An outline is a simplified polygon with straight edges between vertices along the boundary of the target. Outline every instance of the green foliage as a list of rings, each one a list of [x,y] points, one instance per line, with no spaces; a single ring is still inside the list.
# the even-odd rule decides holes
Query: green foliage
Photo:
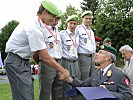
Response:
[[[109,37],[112,41],[112,46],[113,46],[118,50],[123,45],[127,44],[133,47],[133,16],[133,11],[132,13],[131,9],[133,2],[132,0],[109,0],[105,2],[104,0],[101,0],[101,2],[98,9],[96,13],[96,21],[94,25],[94,26],[96,30],[97,35],[98,35],[103,39],[107,37]]]
[[[67,7],[66,12],[62,14],[64,15],[62,16],[60,21],[59,30],[63,30],[67,28],[67,24],[66,19],[67,21],[68,16],[74,15],[78,15],[80,19],[81,13],[81,11],[74,9],[76,8],[71,5],[70,5],[68,6]],[[79,22],[81,22],[80,20]]]
[[[8,22],[8,24],[4,26],[1,30],[0,37],[0,48],[1,54],[3,59],[5,59],[6,55],[5,50],[6,43],[13,31],[19,23],[20,22],[18,22],[14,20],[10,21],[12,22]]]

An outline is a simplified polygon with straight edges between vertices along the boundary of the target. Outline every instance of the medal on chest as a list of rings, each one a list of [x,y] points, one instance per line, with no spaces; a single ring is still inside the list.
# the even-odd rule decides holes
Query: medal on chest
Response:
[[[51,49],[54,47],[54,44],[51,42],[50,41],[49,46]]]
[[[70,45],[67,45],[67,51],[71,50],[70,49]]]
[[[87,43],[87,38],[84,38],[84,43]]]

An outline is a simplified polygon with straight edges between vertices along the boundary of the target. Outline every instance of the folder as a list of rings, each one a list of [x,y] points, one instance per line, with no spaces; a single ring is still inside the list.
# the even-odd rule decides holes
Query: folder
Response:
[[[99,99],[106,100],[119,100],[117,98],[113,96],[110,92],[102,87],[77,87],[73,88],[65,92],[65,97],[75,96],[79,94],[83,95],[86,100],[101,100]]]

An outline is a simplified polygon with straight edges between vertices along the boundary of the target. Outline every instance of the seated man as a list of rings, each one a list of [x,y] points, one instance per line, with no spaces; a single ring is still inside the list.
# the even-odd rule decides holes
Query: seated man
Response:
[[[103,49],[99,51],[96,55],[95,62],[99,64],[100,66],[100,68],[94,71],[91,77],[90,77],[84,81],[79,80],[75,78],[72,78],[71,76],[65,79],[66,81],[70,83],[70,85],[78,87],[88,87],[86,86],[93,87],[91,86],[95,87],[99,87],[99,86],[104,88],[110,91],[112,95],[113,95],[119,99],[117,100],[133,100],[133,97],[130,86],[130,81],[128,77],[120,70],[116,68],[113,62],[116,60],[116,56],[115,55],[117,51],[116,50],[116,49],[110,46],[106,46],[106,44]],[[63,79],[63,74],[62,77]]]

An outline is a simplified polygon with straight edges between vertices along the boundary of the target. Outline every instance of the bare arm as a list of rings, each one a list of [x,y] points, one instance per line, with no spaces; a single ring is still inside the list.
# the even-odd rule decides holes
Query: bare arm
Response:
[[[56,62],[53,57],[52,57],[48,54],[48,50],[47,49],[43,49],[43,50],[38,51],[38,55],[41,57],[42,61],[44,61],[46,64],[60,72],[60,73],[64,75],[64,79],[65,78],[69,76],[69,74],[68,70],[64,69],[61,65]]]
[[[34,61],[38,64],[39,62],[39,58],[38,51],[36,52],[35,53],[33,56]]]

